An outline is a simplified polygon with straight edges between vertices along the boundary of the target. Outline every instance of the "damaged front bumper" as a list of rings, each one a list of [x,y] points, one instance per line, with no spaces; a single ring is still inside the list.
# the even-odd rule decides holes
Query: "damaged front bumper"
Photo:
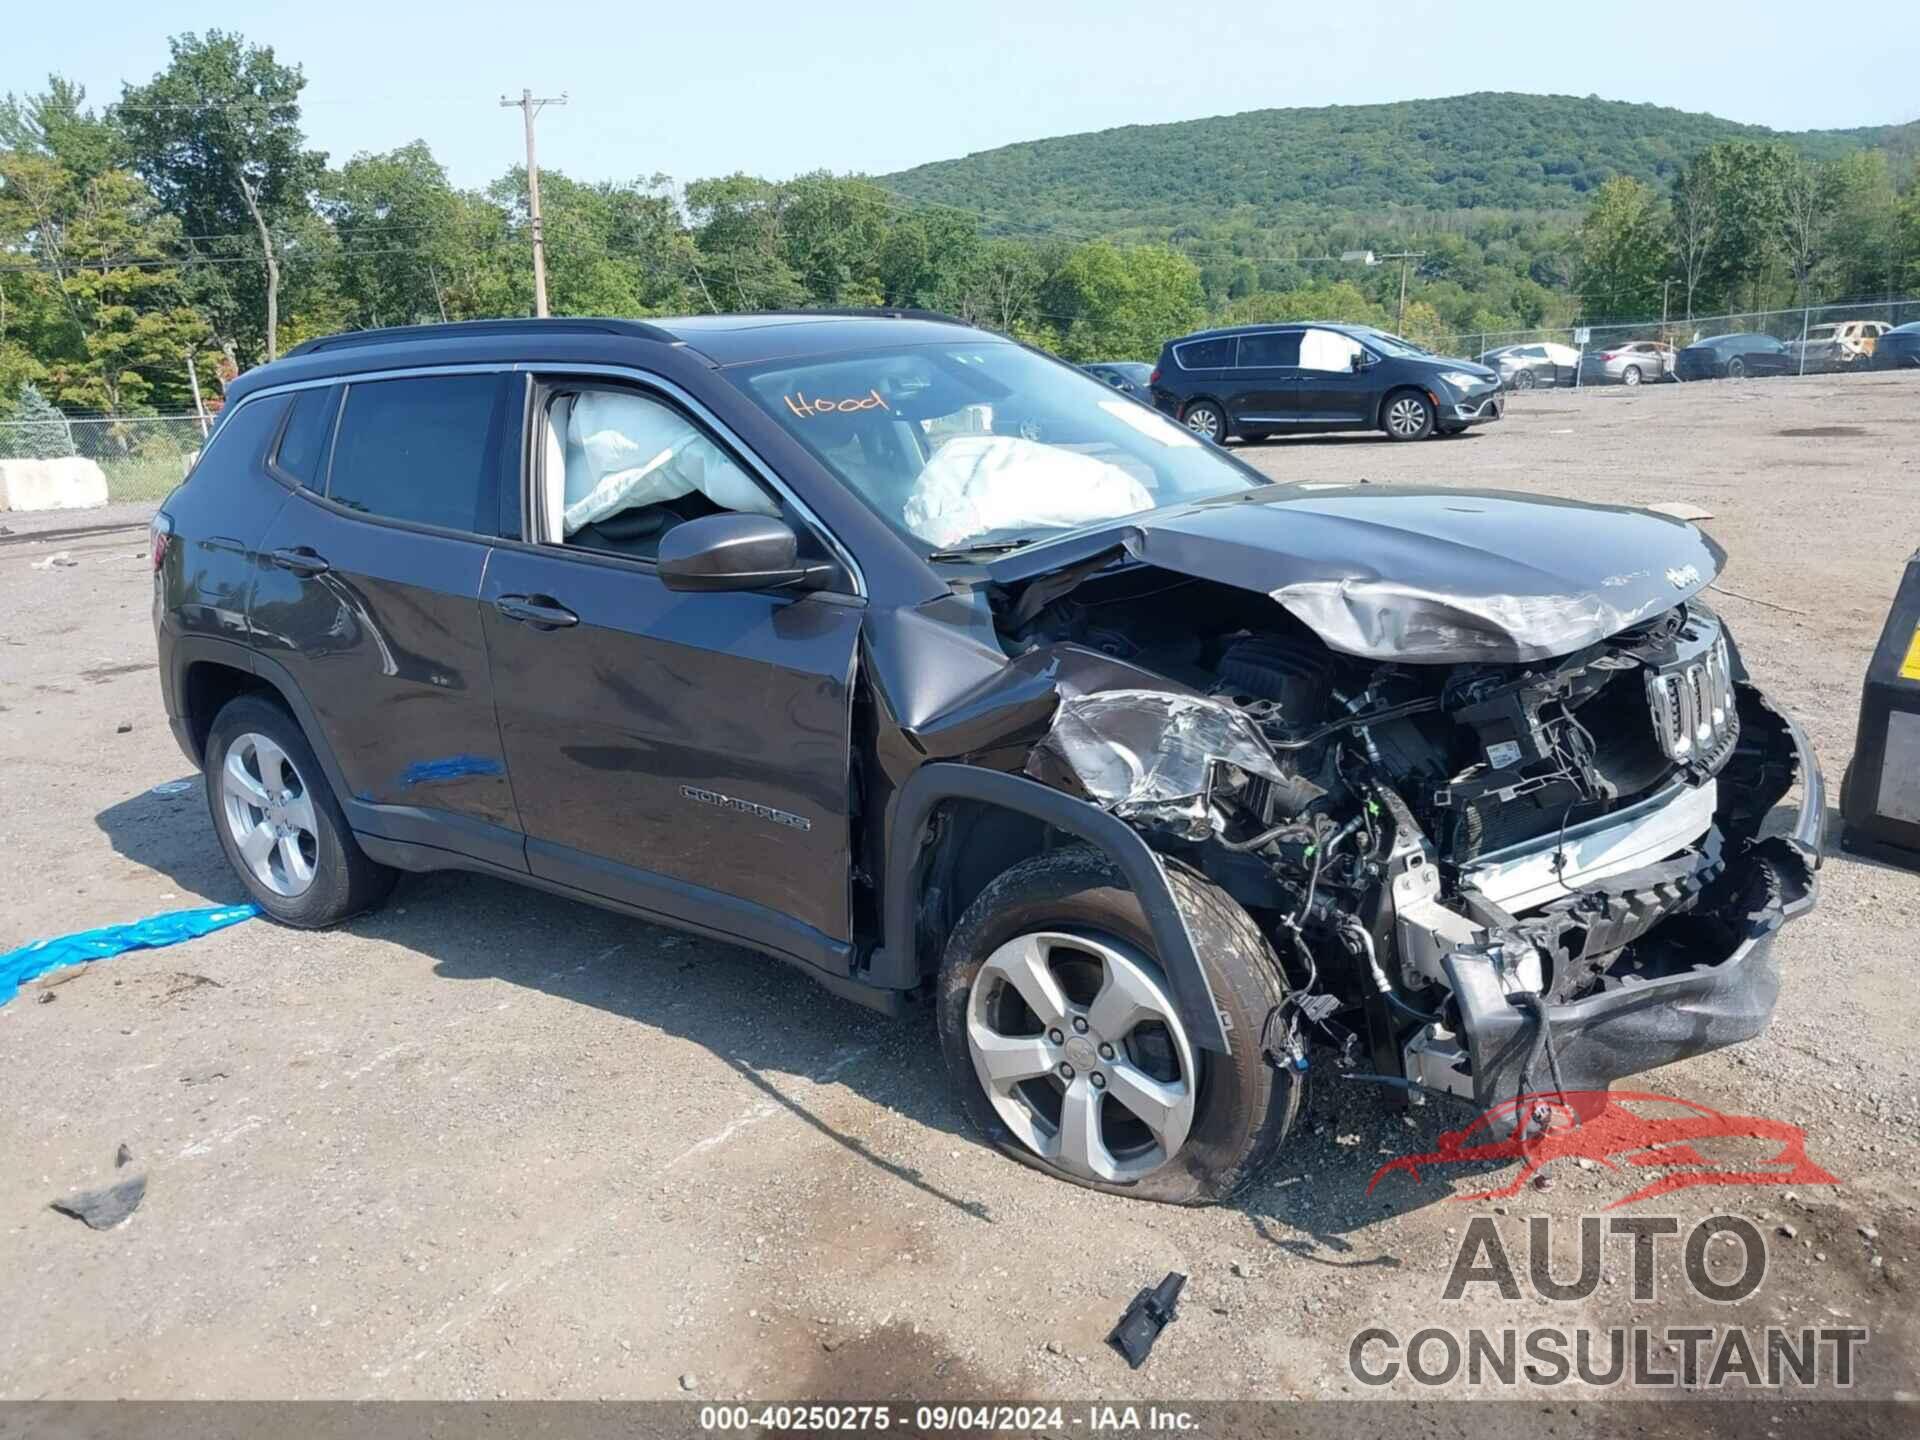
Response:
[[[1783,924],[1812,908],[1824,831],[1825,785],[1817,760],[1801,727],[1769,705],[1779,736],[1791,742],[1802,792],[1792,830],[1770,838],[1729,841],[1727,870],[1717,889],[1717,914],[1699,929],[1723,935],[1684,958],[1691,963],[1656,978],[1626,977],[1611,988],[1567,1003],[1523,1006],[1514,1003],[1497,967],[1482,956],[1458,951],[1445,960],[1465,1035],[1473,1100],[1481,1106],[1548,1089],[1603,1090],[1618,1079],[1749,1039],[1768,1025],[1778,996],[1779,968],[1774,946]],[[1549,1044],[1557,1077],[1543,1060]]]

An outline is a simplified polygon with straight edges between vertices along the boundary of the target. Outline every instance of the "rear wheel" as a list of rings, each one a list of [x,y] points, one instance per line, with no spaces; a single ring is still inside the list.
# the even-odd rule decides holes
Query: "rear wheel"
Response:
[[[1743,357],[1735,356],[1730,359],[1727,364],[1727,378],[1732,379],[1744,378],[1747,373],[1747,367]]]
[[[1516,391],[1530,391],[1536,388],[1538,384],[1538,377],[1532,369],[1520,369],[1515,374],[1512,383],[1512,388]]]
[[[1176,1204],[1218,1203],[1248,1185],[1278,1152],[1301,1103],[1300,1081],[1264,1060],[1258,1039],[1267,1017],[1284,998],[1276,959],[1250,916],[1221,891],[1186,869],[1170,864],[1167,872],[1228,1029],[1234,1053],[1226,1057],[1197,1048],[1177,1012],[1145,915],[1114,864],[1090,848],[1074,847],[1025,860],[1000,875],[969,908],[948,942],[937,987],[939,1032],[950,1079],[970,1118],[999,1150],[1060,1179],[1103,1191]]]
[[[1435,409],[1425,396],[1416,391],[1408,390],[1395,393],[1387,399],[1383,415],[1383,427],[1391,439],[1398,441],[1421,440],[1432,433],[1435,423]]]
[[[214,719],[205,748],[206,789],[215,829],[222,847],[253,899],[271,917],[296,927],[321,929],[379,905],[393,889],[397,873],[368,859],[355,841],[309,742],[290,714],[275,702],[251,694],[229,702]]]
[[[1182,418],[1188,429],[1208,440],[1222,445],[1227,437],[1226,424],[1223,411],[1212,401],[1196,401],[1187,407]]]
[[[1622,384],[1629,386],[1637,386],[1641,384],[1643,379],[1642,373],[1638,366],[1628,365],[1622,373]]]

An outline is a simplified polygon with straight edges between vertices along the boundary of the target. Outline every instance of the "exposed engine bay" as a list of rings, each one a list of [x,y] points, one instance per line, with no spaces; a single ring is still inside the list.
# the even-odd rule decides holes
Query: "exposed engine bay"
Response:
[[[1078,693],[1066,683],[1048,733],[1027,758],[1028,775],[1100,805],[1138,830],[1162,856],[1198,868],[1255,916],[1279,957],[1289,996],[1261,1039],[1271,1060],[1304,1068],[1312,1044],[1413,1092],[1442,1091],[1487,1103],[1533,1086],[1579,1082],[1661,1064],[1660,1043],[1622,1063],[1581,1055],[1584,1036],[1564,1032],[1557,1052],[1548,1012],[1689,974],[1764,937],[1809,896],[1815,852],[1759,838],[1762,822],[1796,777],[1790,724],[1748,683],[1719,618],[1695,598],[1567,655],[1525,663],[1393,663],[1336,652],[1264,594],[1139,566],[1001,591],[993,602],[1001,642],[1014,658],[1090,650],[1167,682]]]

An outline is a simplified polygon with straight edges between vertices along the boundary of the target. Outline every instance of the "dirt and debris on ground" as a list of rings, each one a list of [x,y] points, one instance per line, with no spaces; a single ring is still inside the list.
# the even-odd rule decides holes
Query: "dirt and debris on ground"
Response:
[[[1534,1215],[1552,1216],[1572,1270],[1578,1223],[1627,1193],[1608,1167],[1557,1166],[1553,1188],[1471,1205],[1456,1199],[1511,1172],[1368,1179],[1389,1158],[1428,1149],[1462,1117],[1436,1105],[1409,1113],[1372,1087],[1316,1083],[1294,1142],[1268,1180],[1227,1208],[1181,1212],[1055,1184],[979,1145],[949,1098],[930,1019],[889,1022],[830,997],[779,964],[492,880],[453,874],[405,878],[391,907],[331,934],[300,934],[255,921],[173,948],[94,964],[52,1004],[0,1008],[0,1397],[725,1397],[1070,1395],[1120,1400],[1358,1395],[1347,1347],[1362,1326],[1573,1324],[1863,1324],[1871,1330],[1856,1394],[1919,1392],[1920,1182],[1920,876],[1836,853],[1824,869],[1822,906],[1785,933],[1779,1018],[1762,1040],[1644,1077],[1643,1088],[1797,1124],[1838,1186],[1683,1190],[1660,1203],[1685,1223],[1730,1210],[1769,1237],[1767,1282],[1745,1303],[1714,1308],[1688,1293],[1664,1251],[1657,1300],[1636,1302],[1620,1250],[1589,1301],[1440,1300],[1469,1220],[1489,1214],[1517,1256]],[[1292,439],[1238,450],[1275,477],[1486,485],[1637,506],[1684,499],[1732,554],[1719,605],[1758,676],[1809,727],[1834,793],[1851,748],[1862,675],[1906,558],[1920,542],[1920,383],[1892,374],[1523,396],[1502,423],[1466,438],[1403,447],[1371,436]],[[158,708],[142,510],[18,518],[0,551],[0,947],[179,907],[243,900]],[[112,1231],[94,1232],[47,1209],[48,1198],[113,1175],[99,1163],[124,1141],[151,1184],[139,1211]],[[1104,1340],[1147,1278],[1188,1274],[1179,1316],[1136,1375]],[[35,529],[122,524],[40,543]],[[55,549],[78,565],[35,569]]]

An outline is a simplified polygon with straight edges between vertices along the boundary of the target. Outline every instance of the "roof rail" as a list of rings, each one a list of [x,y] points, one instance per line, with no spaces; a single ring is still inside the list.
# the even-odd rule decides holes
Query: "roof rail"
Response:
[[[857,318],[885,318],[944,323],[975,328],[972,323],[954,315],[929,309],[910,307],[808,307],[794,309],[770,310],[743,313],[769,315],[811,316],[815,315]]]
[[[304,342],[286,353],[285,358],[355,348],[420,341],[450,340],[476,336],[535,332],[612,334],[670,343],[677,339],[667,331],[640,321],[612,318],[515,318],[414,325],[345,332]]]

